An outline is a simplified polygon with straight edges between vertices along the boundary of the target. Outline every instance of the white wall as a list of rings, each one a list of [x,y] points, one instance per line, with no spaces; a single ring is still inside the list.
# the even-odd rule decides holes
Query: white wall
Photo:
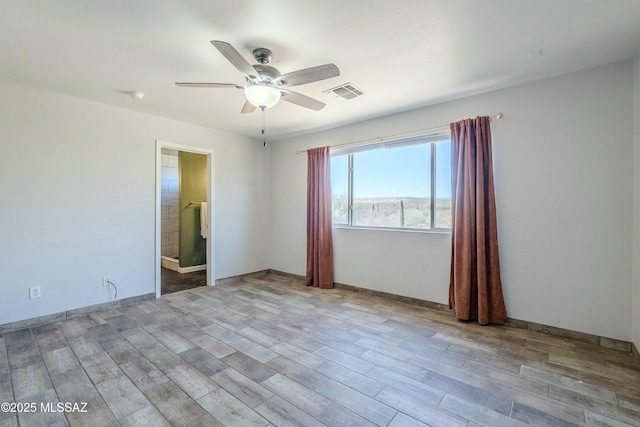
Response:
[[[623,340],[631,339],[633,163],[632,63],[628,61],[533,83],[274,143],[271,150],[272,212],[272,243],[271,268],[297,274],[305,274],[305,217],[306,155],[295,155],[293,151],[324,145],[329,145],[434,127],[464,118],[503,112],[506,118],[493,123],[494,163],[503,285],[508,315],[515,318]],[[338,282],[447,304],[450,251],[450,235],[362,230],[334,229],[335,278]],[[351,102],[366,102],[366,96]]]
[[[634,147],[634,226],[633,275],[632,308],[633,312],[632,323],[632,339],[637,349],[640,349],[640,53],[634,57]]]
[[[0,82],[0,324],[49,314],[105,302],[113,297],[112,290],[101,287],[101,276],[107,273],[118,287],[118,298],[125,298],[154,292],[155,208],[156,139],[215,150],[215,271],[218,279],[268,268],[268,234],[269,178],[268,153],[259,141],[196,126],[8,83]],[[41,286],[42,299],[28,300],[29,286]]]

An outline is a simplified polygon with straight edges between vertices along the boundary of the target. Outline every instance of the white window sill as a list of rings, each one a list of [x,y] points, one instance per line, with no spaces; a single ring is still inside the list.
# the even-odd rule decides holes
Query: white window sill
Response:
[[[353,226],[338,224],[333,224],[331,228],[336,229],[361,230],[375,231],[392,232],[408,233],[431,234],[440,234],[451,235],[451,229],[419,229],[397,228],[373,227],[357,226]]]

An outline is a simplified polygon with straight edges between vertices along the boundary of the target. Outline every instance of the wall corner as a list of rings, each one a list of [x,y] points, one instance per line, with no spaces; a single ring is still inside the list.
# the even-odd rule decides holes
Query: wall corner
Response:
[[[633,59],[633,118],[634,132],[633,130],[634,144],[633,173],[633,223],[632,228],[633,232],[632,267],[632,329],[631,327],[632,341],[636,350],[640,348],[640,51]]]

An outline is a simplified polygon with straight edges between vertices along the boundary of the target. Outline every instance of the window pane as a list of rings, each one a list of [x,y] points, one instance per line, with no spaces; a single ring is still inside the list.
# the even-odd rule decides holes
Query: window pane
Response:
[[[436,201],[435,210],[435,228],[452,228],[452,210],[451,171],[451,148],[450,141],[443,141],[436,143],[436,163],[435,167],[436,177],[436,193],[435,197]]]
[[[348,224],[348,158],[347,154],[342,156],[332,156],[330,159],[330,173],[332,197],[332,219],[334,224]]]
[[[353,174],[353,225],[359,226],[426,229],[430,228],[430,144],[424,144],[386,149],[379,149],[353,154],[354,169]]]

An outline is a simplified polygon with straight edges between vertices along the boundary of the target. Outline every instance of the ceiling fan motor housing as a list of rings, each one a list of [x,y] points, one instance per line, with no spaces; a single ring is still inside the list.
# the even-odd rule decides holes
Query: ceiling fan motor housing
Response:
[[[255,64],[253,66],[256,70],[260,77],[261,83],[270,83],[277,79],[281,74],[277,69],[271,66]]]

